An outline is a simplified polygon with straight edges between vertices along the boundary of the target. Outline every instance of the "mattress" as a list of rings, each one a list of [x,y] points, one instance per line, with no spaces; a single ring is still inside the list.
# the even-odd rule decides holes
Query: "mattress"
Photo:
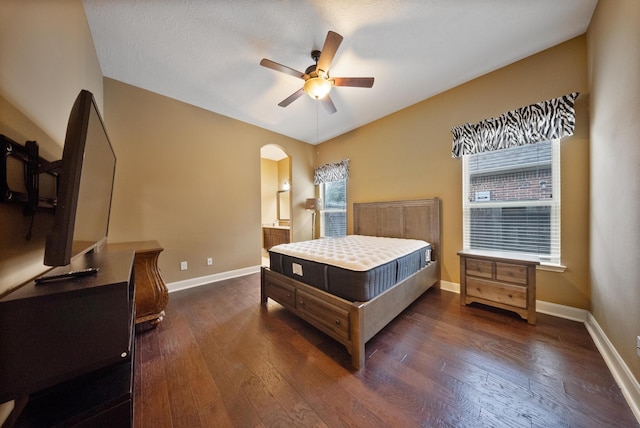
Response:
[[[419,240],[353,235],[342,237],[328,238],[278,245],[269,249],[270,269],[274,271],[350,301],[368,301],[426,266],[431,259],[431,247],[429,243]]]

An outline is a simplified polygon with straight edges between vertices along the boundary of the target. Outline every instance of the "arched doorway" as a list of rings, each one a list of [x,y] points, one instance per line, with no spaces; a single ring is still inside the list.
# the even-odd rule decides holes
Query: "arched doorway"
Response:
[[[269,247],[277,244],[291,241],[293,223],[292,224],[291,169],[291,159],[280,146],[269,144],[261,147],[261,212],[262,234],[262,250],[263,264],[269,265],[267,251]]]

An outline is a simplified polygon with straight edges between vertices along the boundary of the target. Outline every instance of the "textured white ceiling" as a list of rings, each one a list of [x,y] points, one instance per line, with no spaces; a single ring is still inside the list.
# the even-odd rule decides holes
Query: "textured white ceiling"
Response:
[[[284,0],[277,1],[239,0],[83,0],[86,13],[103,74],[107,77],[151,91],[312,144],[330,139],[477,77],[584,33],[592,16],[597,0]],[[318,102],[305,95],[284,109],[276,104],[303,86],[301,79],[260,66],[260,59],[265,58],[301,71],[313,63],[309,52],[321,48],[329,29],[345,37],[329,69],[332,77],[376,77],[373,88],[334,87],[330,93],[338,112],[329,116]]]

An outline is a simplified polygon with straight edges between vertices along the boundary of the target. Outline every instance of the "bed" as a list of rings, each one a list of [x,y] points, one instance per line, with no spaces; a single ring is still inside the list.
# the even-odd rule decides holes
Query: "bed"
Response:
[[[314,265],[314,261],[305,261],[298,255],[285,255],[284,262],[281,254],[270,253],[270,260],[283,264],[277,268],[261,268],[261,304],[266,307],[270,298],[345,346],[351,357],[351,364],[356,370],[365,366],[365,344],[408,306],[432,286],[439,286],[441,245],[440,241],[441,203],[439,198],[414,200],[362,203],[353,203],[354,235],[368,237],[372,236],[426,241],[429,245],[427,252],[421,247],[415,250],[407,261],[395,262],[397,266],[420,264],[417,272],[400,275],[400,280],[394,284],[378,287],[375,282],[370,282],[370,290],[355,292],[368,300],[354,299],[347,295],[343,297],[332,293],[351,289],[356,277],[350,274],[339,276],[333,275],[331,286],[326,285],[328,273],[333,267]],[[293,272],[284,272],[283,266],[294,266],[307,272],[317,269],[317,274],[305,275],[312,284],[302,282],[303,277]],[[364,273],[364,277],[387,277],[387,274],[373,275]]]

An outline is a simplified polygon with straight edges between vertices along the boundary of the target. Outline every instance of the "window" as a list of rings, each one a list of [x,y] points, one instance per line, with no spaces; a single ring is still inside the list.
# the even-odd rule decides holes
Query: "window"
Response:
[[[323,201],[324,208],[321,212],[321,229],[320,233],[321,237],[327,237],[342,236],[346,235],[346,186],[349,175],[349,159],[344,159],[338,162],[331,163],[315,168],[314,173],[314,185],[320,185],[320,196]]]
[[[560,166],[559,139],[549,141],[463,156],[463,245],[465,249],[493,250],[537,256],[541,263],[560,264]]]
[[[346,195],[346,179],[340,179],[340,180],[322,183],[320,188],[323,205],[323,209],[321,212],[321,237],[334,237],[346,235],[346,208],[347,204]]]

